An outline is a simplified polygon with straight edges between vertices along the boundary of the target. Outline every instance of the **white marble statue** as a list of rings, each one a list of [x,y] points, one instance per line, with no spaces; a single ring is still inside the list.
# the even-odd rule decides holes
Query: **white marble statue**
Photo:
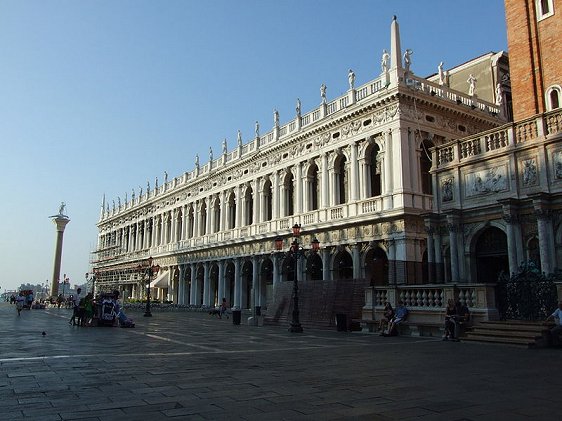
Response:
[[[323,104],[325,104],[327,100],[326,95],[326,90],[327,88],[325,84],[323,82],[320,88],[320,92],[322,105]]]
[[[389,62],[390,56],[386,49],[383,49],[383,52],[381,60],[381,72],[384,73],[388,72],[389,68]]]
[[[497,83],[495,93],[496,96],[495,101],[496,105],[501,106],[503,103],[503,91],[502,87],[500,83]]]
[[[351,68],[348,73],[348,77],[349,89],[352,90],[354,89],[355,78],[355,74]]]
[[[470,74],[468,80],[467,78],[467,82],[469,85],[468,95],[470,96],[474,96],[476,92],[476,86],[477,80],[474,76],[473,74]]]
[[[404,65],[404,69],[406,73],[410,72],[411,61],[411,57],[413,54],[413,50],[409,49],[406,49],[403,56]]]
[[[446,77],[445,72],[443,68],[443,62],[440,62],[438,66],[438,73],[439,81],[439,85],[445,85],[446,83]]]

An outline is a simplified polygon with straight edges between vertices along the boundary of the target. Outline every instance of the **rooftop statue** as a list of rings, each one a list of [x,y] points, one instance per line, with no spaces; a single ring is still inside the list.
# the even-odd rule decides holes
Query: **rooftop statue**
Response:
[[[301,115],[301,102],[299,98],[297,98],[296,109],[296,114],[299,118]]]
[[[277,127],[279,126],[279,113],[275,108],[273,113],[274,119],[274,126]],[[259,137],[258,132],[256,132],[256,137]],[[257,122],[256,123],[257,125]]]
[[[259,127],[260,129],[259,123],[260,122],[256,121],[255,126],[255,137],[258,138],[259,138]]]
[[[355,78],[355,74],[351,68],[348,73],[348,77],[349,89],[352,90],[354,89]]]
[[[227,142],[226,137],[223,141],[222,146],[222,150],[223,154],[227,154]]]
[[[413,54],[413,50],[407,48],[403,56],[404,64],[404,68],[406,73],[410,72],[411,60],[411,55]]]
[[[238,130],[237,133],[237,143],[240,148],[242,145],[242,138],[240,130]]]
[[[320,92],[322,104],[325,104],[326,102],[326,90],[327,88],[325,84],[323,82],[320,88]]]
[[[442,85],[446,85],[446,74],[443,68],[443,62],[440,62],[438,66],[438,70],[439,84]]]
[[[474,96],[476,92],[476,84],[477,80],[474,76],[473,74],[470,74],[468,80],[467,78],[467,82],[469,85],[469,90],[468,92],[469,96]]]
[[[390,69],[388,68],[390,56],[386,49],[383,49],[383,52],[381,60],[381,69],[382,73],[385,73]]]

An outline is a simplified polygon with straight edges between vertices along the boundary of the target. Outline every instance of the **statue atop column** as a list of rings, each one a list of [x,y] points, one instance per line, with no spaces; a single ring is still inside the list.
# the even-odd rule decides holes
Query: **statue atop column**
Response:
[[[66,206],[65,202],[61,202],[61,206],[60,204],[59,209],[58,215],[61,216],[66,216],[64,212],[65,212],[65,208]]]

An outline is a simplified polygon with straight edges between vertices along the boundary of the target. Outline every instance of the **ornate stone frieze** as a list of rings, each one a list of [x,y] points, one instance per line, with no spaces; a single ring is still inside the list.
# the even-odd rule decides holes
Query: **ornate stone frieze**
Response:
[[[443,203],[450,202],[454,200],[454,177],[448,177],[441,180],[441,195],[442,201]]]
[[[553,154],[553,167],[554,165],[553,171],[555,179],[560,180],[562,179],[562,151],[558,151]]]
[[[538,177],[537,158],[529,158],[521,161],[521,178],[523,187],[530,187],[538,185]]]
[[[509,186],[508,187],[507,170],[504,165],[485,170],[477,171],[465,175],[466,196],[469,197],[490,193],[495,193],[508,190]]]

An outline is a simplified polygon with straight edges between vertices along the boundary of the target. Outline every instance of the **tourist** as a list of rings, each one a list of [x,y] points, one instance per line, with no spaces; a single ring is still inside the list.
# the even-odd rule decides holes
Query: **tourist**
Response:
[[[392,306],[389,302],[385,302],[385,306],[383,311],[383,315],[380,320],[379,323],[379,329],[382,335],[384,333],[386,328],[392,319],[394,315],[394,310]]]
[[[30,290],[27,295],[26,298],[27,306],[30,308],[28,309],[32,309],[32,306],[34,298],[33,291]]]
[[[546,322],[555,321],[555,326],[550,329],[551,344],[555,346],[560,346],[562,343],[560,337],[562,333],[562,323],[561,325],[562,317],[562,300],[558,304],[558,308],[550,315],[549,315],[545,321]]]
[[[23,292],[20,292],[16,298],[16,307],[18,314],[19,317],[22,309],[23,309],[25,302],[25,298]]]
[[[92,321],[93,317],[93,310],[94,306],[93,301],[93,295],[92,293],[88,293],[83,300],[83,315],[81,315],[81,322],[82,326],[91,326]],[[82,313],[82,309],[81,307],[81,311]]]
[[[454,338],[455,328],[455,320],[457,316],[457,308],[453,299],[449,299],[445,311],[445,326],[443,340],[445,341]]]
[[[73,314],[69,321],[70,326],[71,325],[80,325],[80,298],[81,288],[78,288],[76,292],[77,292],[76,296],[72,297],[71,297],[73,305]]]
[[[223,319],[222,318],[222,316],[226,314],[228,319],[227,310],[227,303],[226,298],[222,298],[222,302],[219,311],[219,318]]]
[[[398,335],[398,326],[403,323],[406,319],[408,314],[408,310],[404,305],[403,301],[399,301],[398,305],[396,308],[394,317],[390,321],[388,332],[385,336],[394,336]]]
[[[462,327],[467,324],[470,320],[470,313],[467,305],[463,304],[457,299],[455,302],[456,311],[457,317],[455,318],[454,339],[455,341],[459,341],[460,336]]]

